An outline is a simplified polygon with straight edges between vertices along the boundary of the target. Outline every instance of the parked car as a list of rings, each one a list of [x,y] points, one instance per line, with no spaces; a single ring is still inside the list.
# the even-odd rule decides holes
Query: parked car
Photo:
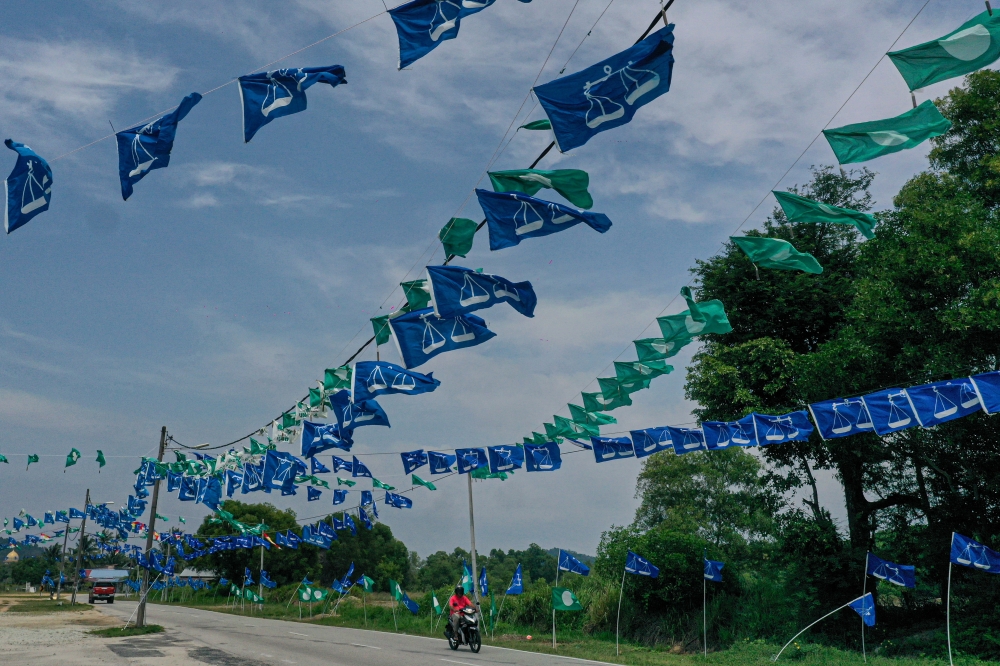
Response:
[[[102,600],[109,604],[113,604],[115,596],[116,588],[115,583],[103,581],[93,583],[89,593],[88,603],[94,604],[96,600]]]

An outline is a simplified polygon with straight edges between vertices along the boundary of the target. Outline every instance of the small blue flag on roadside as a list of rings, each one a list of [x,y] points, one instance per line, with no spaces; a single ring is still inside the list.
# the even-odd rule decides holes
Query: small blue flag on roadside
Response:
[[[549,235],[583,223],[602,234],[608,231],[613,224],[607,215],[575,208],[539,199],[516,192],[499,193],[477,188],[476,193],[488,224],[490,249],[494,251],[518,245],[522,239]]]
[[[572,555],[560,548],[558,560],[558,568],[561,570],[579,574],[584,576],[588,576],[590,571],[589,567],[584,564]]]
[[[954,532],[951,545],[950,561],[955,564],[994,574],[1000,574],[1000,553],[972,539]]]
[[[426,266],[432,296],[434,313],[441,317],[448,318],[491,307],[499,303],[506,302],[522,315],[532,318],[537,301],[537,297],[530,282],[513,282],[497,275],[486,274],[467,268],[455,266]]]
[[[674,40],[672,24],[658,30],[631,47],[583,70],[535,87],[533,92],[550,120],[558,149],[564,152],[583,145],[598,133],[629,123],[638,109],[669,91],[674,61],[672,49]]]
[[[726,565],[722,562],[710,560],[705,556],[703,557],[704,565],[704,579],[715,582],[722,582],[722,569]]]
[[[849,606],[860,615],[865,625],[870,627],[875,625],[876,619],[875,607],[872,594],[870,592],[849,603]]]
[[[479,584],[480,594],[481,597],[485,597],[489,595],[489,589],[487,575],[487,570],[485,565],[480,568]]]
[[[391,363],[378,361],[364,361],[356,364],[353,371],[352,400],[357,401],[366,400],[382,394],[404,394],[415,395],[434,391],[441,383],[433,377],[433,373],[421,374]]]
[[[412,614],[417,615],[419,611],[419,605],[408,597],[409,596],[404,592],[400,600],[403,605],[407,607],[407,608]]]
[[[8,234],[48,209],[51,198],[53,179],[52,171],[47,162],[24,144],[7,139],[4,144],[19,155],[4,184],[6,203],[4,210],[4,222],[5,230]]]
[[[653,578],[657,578],[659,574],[659,569],[644,558],[630,550],[627,553],[627,558],[625,566],[625,572],[633,574]]]
[[[260,580],[263,586],[269,589],[273,589],[277,587],[277,583],[270,578],[268,573],[266,570],[262,570],[260,574]]]
[[[915,588],[915,567],[911,565],[901,565],[890,561],[884,560],[869,552],[866,557],[866,574],[899,586],[910,588]]]
[[[339,65],[332,66],[274,70],[242,76],[238,79],[243,111],[243,128],[245,142],[249,142],[260,128],[277,118],[304,111],[307,107],[306,89],[317,83],[325,83],[333,87],[347,83],[345,69]]]
[[[333,499],[332,504],[337,505],[341,504],[345,502],[348,491],[340,489],[333,489]]]
[[[252,574],[249,568],[245,568],[244,582],[244,586],[253,585],[254,581]]]
[[[514,573],[511,583],[507,589],[505,594],[512,595],[518,595],[523,593],[522,565],[519,563]]]
[[[133,191],[133,186],[153,170],[168,167],[178,124],[203,97],[198,93],[191,93],[183,99],[173,111],[149,123],[130,128],[116,133],[119,162],[119,174],[123,199],[127,201]]]

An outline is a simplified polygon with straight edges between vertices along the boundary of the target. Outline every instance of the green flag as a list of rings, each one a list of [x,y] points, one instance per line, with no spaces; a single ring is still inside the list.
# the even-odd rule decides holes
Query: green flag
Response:
[[[313,475],[303,475],[295,478],[294,481],[297,484],[308,482],[312,485],[330,489],[328,482]]]
[[[443,610],[438,600],[434,591],[432,589],[432,608],[435,615],[441,615]]]
[[[551,441],[547,436],[541,434],[536,432],[532,432],[532,438],[525,437],[524,440],[525,443],[534,444],[545,444]]]
[[[748,256],[753,263],[762,267],[783,270],[797,270],[814,274],[822,274],[823,268],[811,254],[800,252],[789,242],[781,239],[752,236],[729,238]]]
[[[599,436],[599,428],[595,425],[586,422],[582,423],[558,415],[554,415],[555,427],[559,432],[560,436],[575,438],[582,436]]]
[[[186,521],[184,517],[178,517],[179,522],[185,524],[186,524]]]
[[[519,127],[519,129],[534,130],[552,130],[551,122],[547,119],[542,119],[540,120],[532,121],[526,124]]]
[[[647,338],[633,341],[639,361],[644,362],[658,360],[662,360],[676,355],[681,349],[692,341],[692,337],[683,337],[669,341],[662,338]]]
[[[71,448],[70,452],[66,458],[65,467],[75,465],[81,456],[81,453],[75,448]]]
[[[446,256],[454,256],[465,257],[472,250],[474,238],[478,225],[472,220],[464,218],[453,218],[441,229],[438,235],[444,249]]]
[[[249,453],[252,455],[262,455],[267,453],[268,446],[263,444],[259,442],[253,438],[250,438],[250,445]]]
[[[99,465],[99,469],[106,465],[105,456],[101,450],[97,450],[97,456],[96,461]]]
[[[573,421],[579,424],[588,425],[602,425],[617,424],[616,418],[610,415],[597,412],[589,412],[582,407],[572,404],[568,404],[569,410]]]
[[[664,340],[669,341],[683,341],[685,345],[694,335],[730,333],[732,329],[725,312],[722,302],[718,300],[711,300],[694,303],[689,290],[686,286],[680,290],[689,304],[689,309],[676,315],[669,315],[656,318]],[[691,305],[696,306],[697,312],[691,309]]]
[[[474,583],[472,574],[469,568],[468,564],[463,564],[463,575],[460,583],[466,593],[471,593],[473,590],[473,585]]]
[[[183,462],[187,461],[187,456],[183,452],[175,450],[174,452],[175,456],[176,462]]]
[[[569,436],[573,438],[574,434],[564,433],[552,423],[543,423],[543,427],[545,431],[545,435],[544,436],[547,441],[553,441],[557,443],[563,443],[563,436]]]
[[[169,521],[169,518],[166,516],[161,515],[157,513],[156,515],[156,519],[165,521]]]
[[[507,480],[509,474],[513,474],[513,471],[505,472],[490,472],[488,467],[478,467],[470,471],[471,478],[482,480],[494,479]]]
[[[375,581],[366,575],[363,575],[360,582],[362,588],[365,592],[369,592],[373,591]]]
[[[7,464],[9,464],[9,462],[5,456],[1,455],[0,456],[0,462]]]
[[[307,586],[304,586],[299,589],[299,600],[303,602],[317,602],[325,600],[329,593],[328,591],[320,588],[315,588]]]
[[[391,336],[391,330],[388,324],[389,316],[388,314],[372,318],[370,320],[372,324],[376,346],[379,346],[387,343]]]
[[[860,123],[823,131],[840,164],[863,162],[884,155],[915,147],[927,139],[945,134],[951,128],[951,122],[944,118],[933,103],[927,100],[915,108],[896,117]]]
[[[27,459],[27,463],[26,470],[30,464],[39,462],[39,456],[36,454],[29,454]]]
[[[309,388],[309,404],[310,408],[315,408],[321,406],[323,403],[323,390],[319,388]]]
[[[400,285],[403,289],[407,304],[408,311],[413,311],[423,309],[429,306],[431,299],[430,287],[427,279],[420,279],[415,281],[401,282]]]
[[[648,388],[651,381],[649,378],[627,382],[621,381],[616,378],[597,378],[602,394],[606,400],[619,400],[635,392]]]
[[[430,490],[436,490],[435,486],[432,482],[424,480],[415,474],[411,474],[411,481],[414,486],[419,485],[427,488]]]
[[[351,385],[352,371],[350,366],[342,366],[325,370],[324,377],[324,390],[331,391],[342,389],[350,389]]]
[[[356,484],[356,482],[349,480],[343,479],[337,476],[337,486],[345,485],[349,487],[354,487]]]
[[[615,361],[614,364],[617,379],[623,382],[632,382],[641,381],[645,379],[650,379],[673,372],[673,366],[667,364],[662,359],[657,361],[635,362],[623,362]]]
[[[490,599],[490,609],[491,631],[493,627],[497,618],[497,608],[495,602],[495,594],[491,592]]]
[[[567,588],[552,587],[552,609],[559,611],[575,611],[582,610],[582,606],[577,598],[571,590]]]
[[[593,207],[593,200],[588,191],[589,183],[589,176],[587,172],[576,169],[542,170],[531,169],[488,172],[495,192],[519,192],[533,197],[542,187],[553,189],[579,208],[588,209]]]
[[[606,398],[601,392],[593,393],[586,393],[581,393],[586,411],[590,412],[605,411],[609,411],[625,406],[629,406],[633,403],[627,394],[610,399]]]
[[[253,592],[251,588],[245,588],[245,599],[259,604],[264,603],[264,599],[255,593]]]
[[[231,583],[230,594],[231,595],[241,595],[241,591],[239,587],[234,583]]]
[[[373,477],[372,478],[373,489],[377,488],[389,491],[395,490],[395,487],[384,483]]]
[[[895,65],[911,91],[922,88],[937,82],[967,74],[987,66],[1000,58],[1000,15],[990,16],[989,12],[983,12],[960,26],[954,31],[938,39],[887,54]]]
[[[403,592],[401,588],[397,582],[393,579],[389,579],[389,584],[390,592],[395,600],[400,601],[402,598]]]
[[[774,195],[789,221],[795,223],[832,223],[853,225],[868,239],[874,238],[874,228],[876,224],[876,220],[872,215],[851,209],[834,206],[811,200],[789,192],[772,191]]]

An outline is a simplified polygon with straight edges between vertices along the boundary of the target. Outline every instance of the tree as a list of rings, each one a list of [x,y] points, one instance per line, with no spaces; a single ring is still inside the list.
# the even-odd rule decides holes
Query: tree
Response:
[[[323,552],[321,558],[321,580],[326,581],[342,578],[352,562],[357,567],[352,578],[356,580],[363,572],[375,581],[378,589],[389,590],[389,578],[396,580],[405,588],[414,582],[411,574],[409,552],[404,543],[394,537],[389,526],[383,523],[376,523],[371,531],[361,527],[356,537],[346,531],[338,532],[338,540],[333,542],[329,550]]]

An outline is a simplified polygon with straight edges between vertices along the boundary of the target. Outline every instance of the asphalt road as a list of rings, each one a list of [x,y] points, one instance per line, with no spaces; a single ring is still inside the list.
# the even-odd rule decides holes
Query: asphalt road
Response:
[[[119,657],[142,660],[143,664],[172,664],[184,654],[187,660],[221,666],[256,666],[289,664],[327,666],[515,666],[564,666],[599,662],[486,646],[476,655],[464,646],[457,651],[450,650],[445,640],[365,630],[322,626],[150,604],[147,608],[147,622],[162,625],[167,633],[132,638],[108,647]],[[135,609],[135,603],[117,599],[114,605],[96,605],[99,611],[123,619],[129,617]]]

